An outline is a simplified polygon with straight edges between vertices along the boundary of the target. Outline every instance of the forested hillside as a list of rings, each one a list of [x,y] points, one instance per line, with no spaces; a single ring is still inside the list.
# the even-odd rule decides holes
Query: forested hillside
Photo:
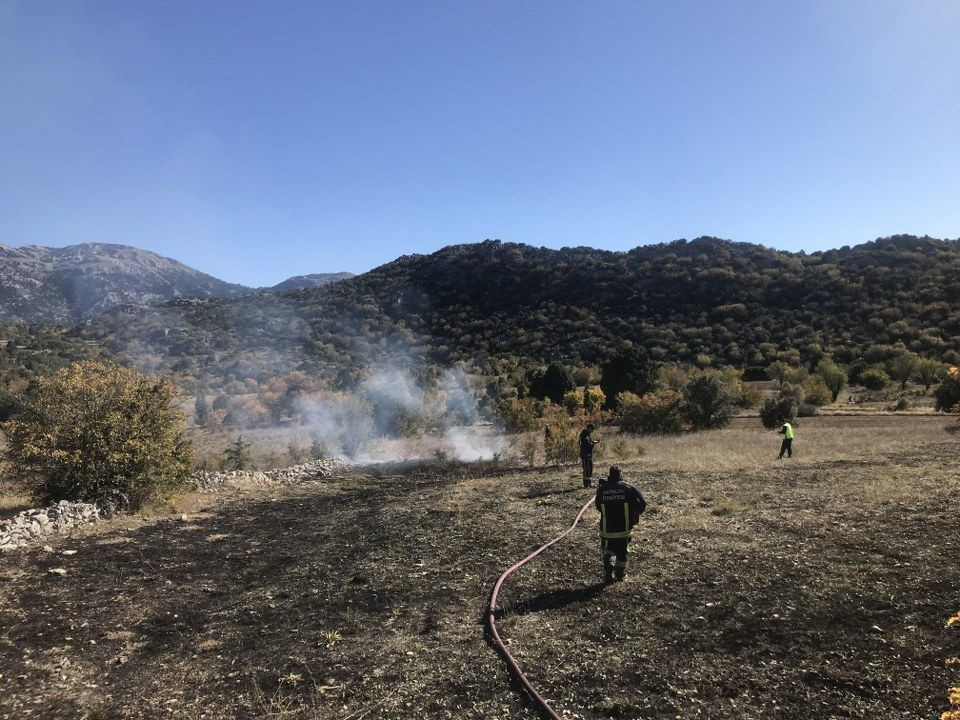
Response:
[[[584,248],[548,249],[495,241],[448,247],[430,255],[405,256],[362,275],[324,287],[276,295],[255,295],[234,299],[182,300],[151,308],[121,307],[86,323],[77,334],[147,368],[167,370],[211,386],[303,370],[336,382],[391,355],[431,364],[458,361],[527,365],[557,359],[572,364],[595,364],[607,358],[626,339],[645,347],[653,359],[760,368],[781,356],[813,366],[824,353],[849,363],[868,353],[879,359],[897,342],[922,355],[955,363],[960,345],[960,241],[900,236],[810,255],[709,238],[640,247],[625,253]]]

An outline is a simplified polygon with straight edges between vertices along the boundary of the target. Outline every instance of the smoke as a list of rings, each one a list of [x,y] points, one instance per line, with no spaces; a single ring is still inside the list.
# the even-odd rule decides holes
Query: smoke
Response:
[[[434,384],[425,388],[408,368],[387,366],[376,368],[360,383],[355,392],[322,392],[303,395],[298,399],[297,408],[314,441],[335,457],[350,462],[388,462],[446,457],[466,461],[491,459],[506,452],[507,441],[489,425],[474,425],[481,417],[478,400],[465,371],[461,367],[447,368]]]

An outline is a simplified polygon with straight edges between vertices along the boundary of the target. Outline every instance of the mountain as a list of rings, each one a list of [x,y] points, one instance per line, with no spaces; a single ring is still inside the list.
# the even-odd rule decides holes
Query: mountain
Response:
[[[708,237],[613,252],[584,247],[556,250],[496,241],[447,247],[431,255],[407,255],[364,274],[325,286],[298,292],[165,304],[149,308],[119,308],[86,323],[79,336],[132,361],[212,385],[241,387],[248,381],[261,382],[276,374],[299,370],[337,382],[349,373],[393,359],[427,366],[461,361],[477,364],[494,373],[556,359],[573,364],[601,363],[625,340],[641,345],[657,360],[763,367],[784,353],[810,365],[826,352],[841,362],[884,359],[898,342],[923,355],[951,362],[960,361],[960,241],[897,235],[856,246],[815,253],[794,253]]]
[[[336,273],[318,273],[294,276],[276,285],[263,289],[268,292],[285,292],[319,287],[353,277],[353,274],[348,272],[338,272]]]
[[[237,297],[250,291],[246,287],[225,282],[173,260],[144,250],[122,245],[91,243],[57,248],[36,246],[12,247],[0,244],[0,322],[18,322],[59,324],[70,323],[98,314],[123,303],[146,304],[181,297]]]

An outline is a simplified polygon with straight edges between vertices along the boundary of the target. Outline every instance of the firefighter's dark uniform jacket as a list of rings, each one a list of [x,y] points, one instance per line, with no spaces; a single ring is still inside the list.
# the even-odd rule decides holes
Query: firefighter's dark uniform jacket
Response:
[[[604,481],[599,485],[595,500],[595,506],[600,512],[600,537],[609,540],[627,538],[631,536],[632,527],[639,521],[639,517],[646,507],[646,501],[641,492],[631,485],[621,480],[616,482]]]
[[[580,458],[592,458],[595,446],[599,441],[592,438],[590,431],[584,429],[579,436]]]

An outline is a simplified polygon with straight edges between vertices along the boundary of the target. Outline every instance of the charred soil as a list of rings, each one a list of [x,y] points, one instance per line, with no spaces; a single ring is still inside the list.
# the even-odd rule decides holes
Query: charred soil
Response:
[[[502,569],[566,527],[587,497],[574,468],[523,470],[449,465],[347,473],[306,489],[282,489],[210,504],[190,514],[135,524],[116,523],[56,541],[51,552],[36,549],[0,557],[0,718],[534,718],[485,638],[482,619],[489,588]],[[937,716],[952,677],[943,659],[957,652],[957,638],[943,621],[960,608],[959,449],[952,444],[933,444],[870,458],[786,463],[717,472],[623,468],[647,494],[651,507],[635,534],[629,579],[604,588],[593,515],[566,540],[509,580],[502,597],[499,627],[531,679],[560,711],[579,718],[897,718]]]

